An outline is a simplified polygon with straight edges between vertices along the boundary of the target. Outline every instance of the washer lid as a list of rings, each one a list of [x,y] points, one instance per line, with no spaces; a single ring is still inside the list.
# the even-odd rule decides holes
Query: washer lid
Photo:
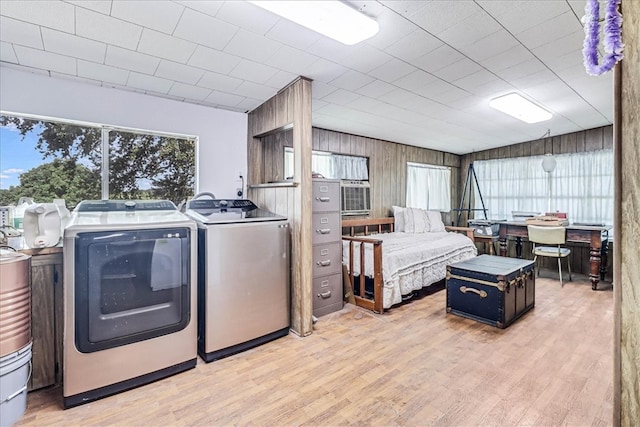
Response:
[[[189,209],[184,213],[191,218],[203,224],[218,224],[227,223],[250,222],[275,221],[282,221],[287,219],[287,218],[268,211],[256,208],[250,211],[219,211],[221,210],[210,211]]]

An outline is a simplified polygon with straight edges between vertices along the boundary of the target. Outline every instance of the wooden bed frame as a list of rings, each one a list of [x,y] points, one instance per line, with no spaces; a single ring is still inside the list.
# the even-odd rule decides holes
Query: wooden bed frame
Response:
[[[353,271],[354,243],[361,243],[359,251],[360,261],[360,267],[358,285],[359,295],[353,295],[356,305],[360,306],[378,313],[383,313],[382,244],[382,240],[372,237],[368,237],[372,232],[376,233],[393,232],[395,221],[393,217],[382,218],[342,219],[342,241],[349,241],[349,264],[348,269],[342,269],[345,276],[345,285],[349,285],[353,291],[356,287],[356,278]],[[365,245],[372,245],[373,251],[374,274],[373,281],[373,299],[367,298],[365,294]],[[474,242],[474,228],[465,227],[445,226],[446,231],[464,233]]]

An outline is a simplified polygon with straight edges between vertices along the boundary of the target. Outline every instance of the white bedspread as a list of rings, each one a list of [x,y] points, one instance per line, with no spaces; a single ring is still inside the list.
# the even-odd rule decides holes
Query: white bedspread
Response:
[[[402,296],[430,285],[445,278],[447,265],[477,256],[477,250],[473,242],[464,234],[449,232],[414,233],[395,232],[362,236],[383,240],[382,251],[383,299],[383,307],[387,308],[402,301]],[[373,254],[372,245],[365,243],[365,276],[373,277]],[[354,271],[359,273],[360,269],[359,243],[354,242]],[[349,267],[349,242],[343,240],[343,262]]]

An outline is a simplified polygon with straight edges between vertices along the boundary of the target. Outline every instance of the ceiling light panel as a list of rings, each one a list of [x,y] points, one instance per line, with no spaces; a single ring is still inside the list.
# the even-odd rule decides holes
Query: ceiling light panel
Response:
[[[516,93],[511,93],[509,94],[492,99],[489,103],[491,107],[511,116],[530,124],[552,119],[552,114],[543,108],[535,104]]]

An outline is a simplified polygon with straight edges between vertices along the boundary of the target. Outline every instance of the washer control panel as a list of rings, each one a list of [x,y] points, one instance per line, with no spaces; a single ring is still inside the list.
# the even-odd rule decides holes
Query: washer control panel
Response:
[[[231,212],[248,212],[259,208],[254,203],[249,200],[243,199],[192,199],[187,203],[187,208],[197,211],[208,211]]]

